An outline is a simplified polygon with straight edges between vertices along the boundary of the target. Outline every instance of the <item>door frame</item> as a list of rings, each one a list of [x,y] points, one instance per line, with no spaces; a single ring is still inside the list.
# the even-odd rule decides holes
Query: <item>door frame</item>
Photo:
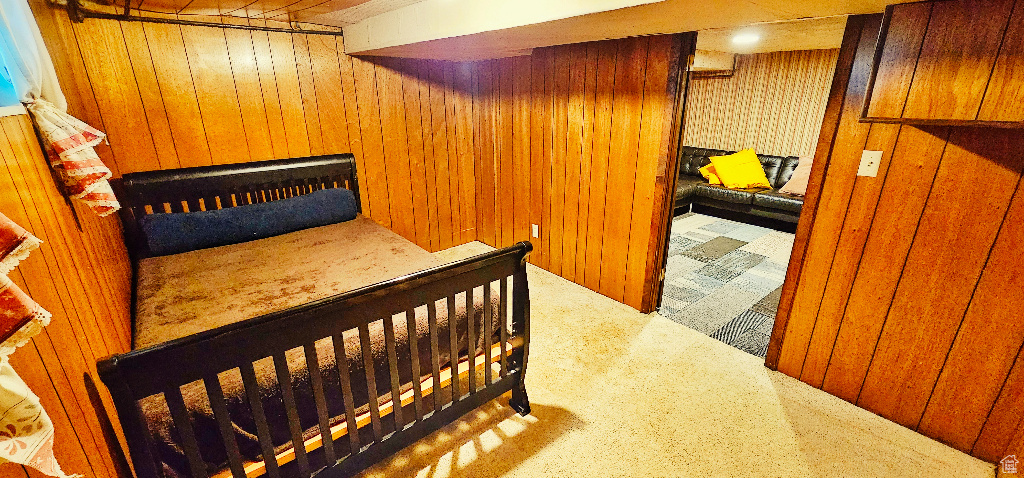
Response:
[[[678,178],[679,162],[678,150],[682,142],[684,127],[685,106],[689,83],[689,71],[692,64],[696,48],[697,31],[677,34],[677,40],[673,44],[672,62],[669,70],[674,77],[669,80],[670,96],[674,97],[674,108],[666,114],[671,116],[671,131],[665,155],[660,159],[657,172],[654,203],[656,208],[651,223],[652,232],[648,252],[647,268],[645,272],[645,281],[640,311],[644,313],[654,312],[660,307],[665,276],[672,219],[675,206],[675,191]]]

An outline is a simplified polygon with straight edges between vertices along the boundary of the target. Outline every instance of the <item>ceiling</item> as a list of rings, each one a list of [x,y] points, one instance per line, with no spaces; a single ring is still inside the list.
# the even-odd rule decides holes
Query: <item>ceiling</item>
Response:
[[[787,21],[808,18],[834,17],[851,14],[881,13],[890,0],[671,0],[536,23],[463,35],[438,34],[431,24],[435,19],[424,20],[423,6],[444,2],[455,4],[481,0],[427,0],[420,3],[344,27],[347,53],[353,54],[460,60],[467,60],[513,56],[527,52],[532,48],[632,36],[731,28],[761,23]],[[823,23],[839,22],[834,18]]]
[[[829,17],[754,24],[745,26],[703,30],[698,32],[696,49],[742,54],[788,51],[826,49],[840,48],[847,16],[833,16]],[[740,34],[755,34],[761,39],[752,45],[735,44],[732,39]]]
[[[453,60],[472,60],[523,55],[538,47],[641,35],[700,31],[697,48],[738,53],[839,47],[845,15],[882,12],[887,4],[898,0],[519,0],[512,2],[505,0],[128,0],[139,11],[176,14],[179,18],[189,15],[224,15],[282,21],[293,21],[343,27],[347,52],[353,54]],[[756,47],[741,50],[732,45],[731,38],[740,27],[758,29],[763,39]],[[97,0],[117,4],[124,0]]]

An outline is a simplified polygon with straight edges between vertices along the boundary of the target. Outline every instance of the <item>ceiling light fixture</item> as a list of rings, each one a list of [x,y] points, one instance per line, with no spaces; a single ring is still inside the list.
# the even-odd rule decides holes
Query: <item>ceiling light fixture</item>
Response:
[[[740,45],[752,45],[760,41],[760,35],[756,33],[746,32],[748,33],[740,33],[735,35],[732,39],[733,44]]]

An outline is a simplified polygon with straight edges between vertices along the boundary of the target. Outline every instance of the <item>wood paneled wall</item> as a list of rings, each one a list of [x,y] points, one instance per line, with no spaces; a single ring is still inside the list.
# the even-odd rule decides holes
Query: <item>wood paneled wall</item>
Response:
[[[12,280],[42,306],[53,314],[51,324],[39,335],[12,355],[11,362],[18,373],[39,397],[55,426],[55,452],[65,472],[93,477],[117,477],[113,455],[108,447],[99,417],[104,412],[95,408],[88,392],[96,375],[95,360],[110,354],[128,351],[130,347],[129,301],[130,268],[116,217],[99,218],[91,211],[76,203],[72,209],[58,191],[27,115],[0,117],[0,211],[41,239],[44,244],[9,275]],[[5,477],[44,476],[33,470],[29,473],[18,465],[2,464],[0,475]],[[95,380],[107,410],[114,410],[104,387]]]
[[[838,50],[806,50],[737,55],[733,75],[725,77],[694,74],[686,100],[684,145],[729,150],[752,148],[762,154],[802,156],[813,154],[819,134],[838,55]]]
[[[478,131],[476,137],[478,238],[497,248],[530,239],[536,248],[530,259],[534,264],[612,298],[645,311],[652,310],[661,264],[666,207],[672,200],[670,188],[675,176],[671,158],[678,138],[680,71],[692,52],[693,35],[662,35],[543,48],[528,56],[481,62],[477,69],[478,95],[473,99]],[[531,224],[539,225],[539,238],[531,238]]]
[[[31,0],[73,114],[106,132],[110,140],[96,149],[117,176],[129,172],[343,152],[355,153],[360,173],[363,213],[429,250],[438,250],[478,239],[499,247],[530,238],[530,223],[542,225],[533,262],[637,308],[653,301],[653,283],[647,280],[659,266],[666,197],[674,172],[668,159],[673,139],[680,54],[692,46],[692,36],[663,36],[542,49],[531,57],[470,63],[391,59],[362,59],[345,56],[340,36],[92,20],[76,24],[41,0]],[[56,316],[46,334],[13,358],[16,366],[51,411],[58,430],[57,453],[67,471],[100,478],[116,477],[115,460],[85,389],[84,374],[94,372],[96,358],[130,348],[130,271],[116,218],[100,220],[82,211],[83,233],[77,233],[70,211],[54,188],[24,117],[1,122],[14,155],[4,155],[18,194],[2,194],[3,211],[39,235],[48,245],[21,268],[15,280]]]
[[[65,13],[35,0],[33,7],[69,98],[70,110],[108,134],[111,146],[100,148],[101,157],[118,173],[350,152],[358,159],[363,213],[432,252],[476,239],[473,104],[474,65],[422,60],[361,59],[344,55],[342,36],[86,19],[84,23],[71,23]]]
[[[1024,239],[1024,186],[1022,182],[1024,139],[1017,130],[974,127],[920,127],[858,122],[881,16],[851,18],[827,117],[836,118],[837,125],[823,129],[809,191],[821,190],[808,198],[797,238],[797,246],[776,325],[782,343],[773,343],[767,363],[784,373],[980,458],[994,462],[1009,454],[1024,454],[1024,356],[1024,323],[1017,317],[1024,304],[1024,276],[1019,268]],[[863,149],[884,151],[877,178],[855,176]]]

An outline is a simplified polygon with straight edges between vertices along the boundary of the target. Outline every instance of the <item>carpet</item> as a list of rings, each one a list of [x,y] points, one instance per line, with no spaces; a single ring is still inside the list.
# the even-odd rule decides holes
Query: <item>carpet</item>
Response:
[[[527,268],[531,295],[531,341],[527,383],[533,414],[522,418],[507,406],[507,396],[490,402],[365,471],[363,478],[424,477],[522,478],[686,477],[929,477],[992,478],[994,467],[789,377],[767,370],[761,360],[655,314],[646,314],[531,265]],[[493,250],[488,246],[474,242],[436,253],[444,259],[453,260]]]
[[[673,219],[662,304],[659,312],[667,318],[758,357],[765,357],[793,242],[794,234],[704,215],[688,213]]]

